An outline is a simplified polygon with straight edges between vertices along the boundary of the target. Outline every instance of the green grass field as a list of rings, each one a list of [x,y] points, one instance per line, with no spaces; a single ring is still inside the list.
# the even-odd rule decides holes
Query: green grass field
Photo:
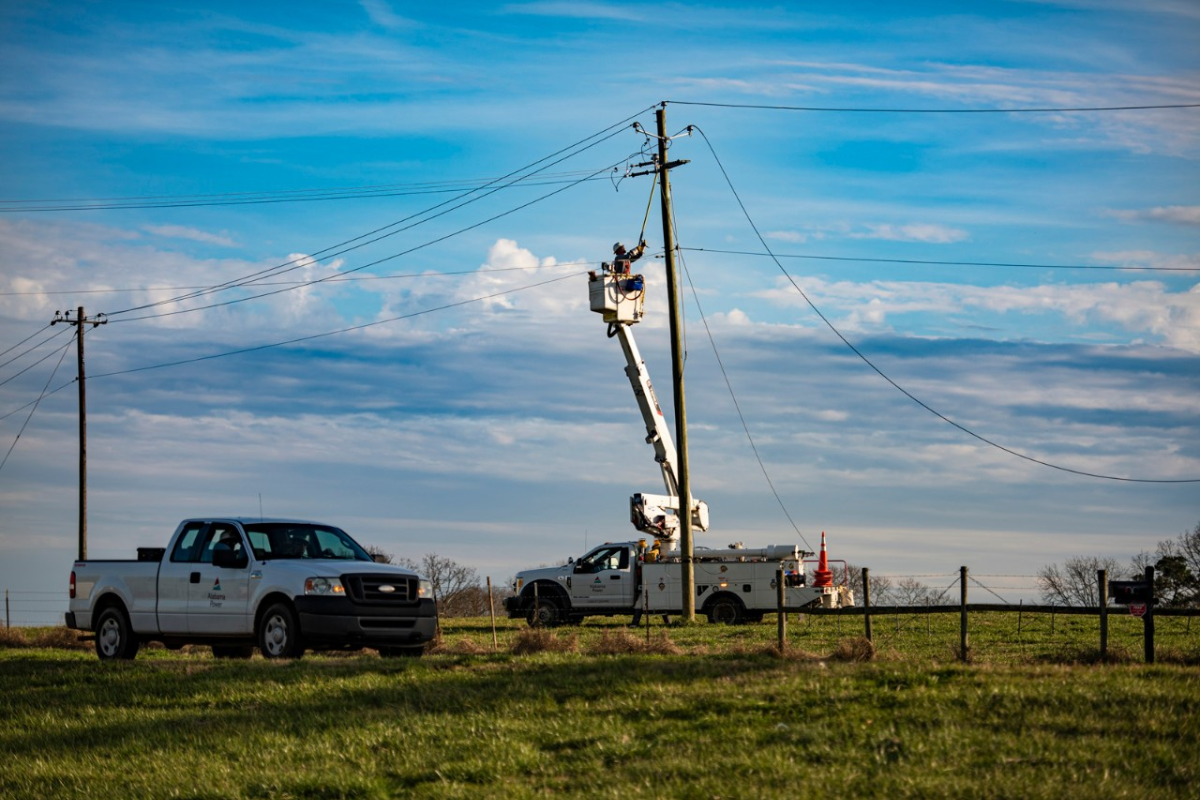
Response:
[[[500,622],[496,651],[487,619],[447,620],[438,650],[420,660],[382,659],[372,653],[312,655],[291,663],[216,661],[204,647],[177,652],[146,648],[134,662],[101,665],[90,650],[24,646],[12,636],[0,651],[1,797],[521,797],[547,794],[729,798],[813,795],[1037,797],[1191,797],[1200,781],[1200,636],[1181,619],[1159,619],[1160,664],[1143,665],[1136,626],[1113,618],[1113,652],[1137,655],[1121,663],[1095,664],[1095,622],[1075,617],[1025,619],[1018,638],[1015,615],[973,615],[971,664],[955,662],[958,617],[876,619],[874,656],[861,640],[861,620],[810,617],[790,621],[787,653],[774,652],[775,620],[752,626],[653,626],[650,637],[602,620],[536,637],[514,622]]]

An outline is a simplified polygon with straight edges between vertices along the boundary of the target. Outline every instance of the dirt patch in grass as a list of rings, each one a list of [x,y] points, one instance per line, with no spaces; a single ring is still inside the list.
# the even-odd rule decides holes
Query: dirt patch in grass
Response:
[[[519,631],[510,651],[515,655],[523,655],[542,652],[578,652],[578,640],[576,635],[560,637],[555,633],[545,629],[538,628]]]
[[[586,652],[593,655],[651,654],[666,655],[676,655],[682,652],[671,640],[666,631],[661,631],[647,640],[645,636],[635,635],[629,631],[619,630],[613,631],[605,630],[599,639],[591,643]]]
[[[15,648],[22,648],[30,646],[27,638],[23,630],[18,628],[13,628],[5,627],[0,629],[0,647]]]
[[[41,648],[54,648],[84,650],[92,649],[94,645],[91,641],[81,641],[83,632],[63,627],[57,627],[38,630],[30,639],[30,646]]]

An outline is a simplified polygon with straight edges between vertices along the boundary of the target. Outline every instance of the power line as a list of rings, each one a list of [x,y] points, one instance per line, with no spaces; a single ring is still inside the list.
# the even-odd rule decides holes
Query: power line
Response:
[[[338,274],[345,275],[396,259],[462,234],[517,212],[576,186],[585,179],[581,179],[527,202],[483,220],[397,253],[370,262]],[[332,276],[301,283],[299,286],[292,286],[212,304],[184,309],[117,320],[114,322],[129,322],[171,316],[203,310],[233,305],[327,282]],[[606,171],[612,167],[605,167],[596,172]],[[627,159],[623,158],[614,163],[620,163]]]
[[[178,366],[285,346],[365,329],[393,322],[405,320],[432,313],[471,304],[498,297],[536,288],[568,279],[585,275],[587,271],[582,271],[515,288],[494,292],[489,294],[425,309],[385,319],[339,329],[278,342],[182,360],[92,375],[91,379],[110,377]]]
[[[0,357],[15,349],[41,333],[52,326],[48,324],[19,342],[0,352]]]
[[[1200,104],[1156,104],[1121,106],[1015,108],[889,108],[867,107],[826,107],[728,103],[669,100],[662,102],[683,105],[727,108],[807,112],[852,113],[940,114],[1031,114],[1054,113],[1083,113],[1200,108]]]
[[[1073,469],[1038,459],[1008,448],[977,433],[956,422],[930,406],[905,389],[885,373],[843,335],[819,309],[777,259],[775,264],[808,305],[822,321],[854,354],[883,379],[915,403],[943,421],[981,442],[1021,459],[1057,470],[1086,477],[1134,483],[1169,484],[1190,483],[1200,483],[1200,479],[1141,479],[1106,475]],[[707,135],[697,126],[693,126],[703,138],[744,215],[765,250],[770,253],[770,248],[742,201]]]
[[[20,376],[34,367],[39,365],[53,356],[55,351],[51,351],[41,358],[0,382],[0,386],[3,386]],[[55,335],[48,338],[36,346],[39,347],[59,335],[57,331]],[[29,352],[37,347],[24,351]]]
[[[718,350],[715,339],[702,308],[699,297],[681,252],[680,261],[709,342],[737,414],[756,459],[771,491],[785,516],[807,548],[813,549],[795,522],[778,492],[764,462],[751,433],[733,388],[732,384]],[[672,219],[673,226],[678,230],[677,223]]]
[[[113,316],[176,302],[246,284],[256,279],[282,274],[319,257],[336,256],[365,246],[389,237],[489,196],[504,187],[499,187],[404,228],[398,226],[453,203],[458,199],[469,196],[488,186],[507,180],[564,153],[570,154],[529,174],[535,174],[595,146],[612,137],[631,120],[645,112],[643,110],[561,149],[521,167],[494,181],[394,222],[297,259],[210,287],[203,291],[161,301],[112,312],[106,316]],[[530,177],[526,175],[513,179],[512,184]],[[583,146],[586,142],[604,136],[598,141]],[[373,239],[369,238],[377,234],[382,234]],[[575,152],[569,152],[583,147]]]
[[[130,200],[115,199],[41,201],[0,200],[0,213],[26,213],[113,210],[185,208],[304,202],[314,202],[442,194],[463,191],[462,185],[442,188],[400,190],[331,191],[325,193],[307,194],[319,190],[297,190],[279,192],[280,196],[264,193],[257,197],[235,197],[227,199],[185,199],[190,196],[179,196],[179,199],[154,202],[137,202]],[[537,181],[522,182],[522,186],[537,186],[561,184],[568,181],[564,179],[548,179]],[[222,197],[225,195],[201,195],[197,197]],[[19,205],[39,201],[42,205]],[[586,180],[602,180],[598,176]],[[511,184],[503,188],[510,188],[518,184]]]
[[[1030,269],[1087,270],[1120,271],[1200,272],[1200,267],[1162,267],[1050,264],[973,261],[964,261],[837,256],[810,254],[789,254],[704,248],[680,248],[698,252],[704,252],[774,258],[786,258],[846,262],[885,263],[913,265],[988,267]]]
[[[38,349],[61,334],[64,330],[59,330],[50,336],[34,345],[19,353],[6,361],[0,363],[0,369],[18,360],[24,356]],[[27,338],[17,345],[4,352],[6,353],[37,335],[36,332],[34,335]],[[46,330],[43,327],[42,331]]]
[[[32,403],[32,407],[29,414],[17,434],[5,455],[4,459],[0,463],[0,469],[1,471],[6,463],[37,409],[42,399],[47,396],[47,389],[52,381],[59,368],[74,337],[60,348],[61,352],[59,360],[54,369],[51,373],[38,398]]]
[[[471,270],[398,273],[389,275],[350,275],[342,273],[326,279],[327,283],[334,283],[447,277],[519,271],[530,271],[581,266],[595,266],[602,262],[571,261],[548,265],[540,265],[528,267],[483,268]],[[0,292],[0,296],[69,295],[129,293],[159,291],[179,291],[208,288],[204,286],[152,286],[148,287],[114,288],[86,290],[30,291],[26,292]],[[309,285],[308,281],[255,281],[252,286],[292,286],[297,288]]]

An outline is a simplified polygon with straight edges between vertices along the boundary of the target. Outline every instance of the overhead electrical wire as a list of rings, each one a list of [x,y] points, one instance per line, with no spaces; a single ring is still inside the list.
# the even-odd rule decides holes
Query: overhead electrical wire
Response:
[[[464,191],[462,186],[449,185],[441,188],[337,190],[285,190],[276,192],[165,196],[162,200],[136,202],[142,198],[131,198],[39,200],[0,200],[0,213],[32,213],[78,211],[185,208],[304,202],[313,202],[442,194]],[[539,186],[566,183],[568,178],[549,175],[542,180],[522,182],[521,186]],[[478,181],[457,181],[446,183],[470,184]],[[599,177],[591,177],[586,180],[603,180]],[[255,195],[247,197],[238,194]]]
[[[739,419],[757,462],[772,493],[788,521],[809,550],[812,550],[812,546],[799,528],[782,499],[771,477],[747,423],[709,325],[694,284],[682,253],[683,248],[677,246],[676,249],[695,304],[717,363]],[[679,241],[678,225],[674,215],[674,207],[672,207],[672,227],[675,233],[675,242]]]
[[[587,275],[585,270],[532,284],[494,292],[489,294],[449,303],[385,319],[273,343],[171,362],[90,375],[89,379],[96,379],[178,366],[285,346],[379,326],[388,323],[410,319],[432,313],[536,288],[568,279]]]
[[[815,254],[789,254],[693,247],[684,249],[695,252],[704,252],[761,257],[818,260],[840,262],[885,263],[911,265],[986,267],[1028,269],[1125,271],[1196,272],[1200,272],[1200,267],[1160,267],[1138,266],[1048,264],[999,262],[909,259],[819,255]]]
[[[31,369],[52,357],[56,351],[52,350],[41,358],[0,382],[0,387],[2,387]],[[38,344],[35,348],[25,351],[27,353],[54,339],[56,336],[61,335],[61,331]]]
[[[61,353],[58,362],[48,378],[39,396],[33,403],[29,414],[18,432],[0,464],[0,470],[2,470],[41,402],[47,395],[47,390],[63,361],[67,351],[78,332],[76,332],[67,343],[60,348]],[[53,350],[50,355],[54,354]]]
[[[462,234],[517,212],[572,188],[586,179],[581,179],[534,199],[467,226],[399,252],[372,261],[349,270],[337,273],[337,275],[347,275],[412,253]],[[171,316],[209,309],[228,306],[275,295],[327,282],[334,276],[324,277],[296,285],[212,304],[110,321],[118,323],[138,321]],[[605,172],[612,168],[610,165],[596,172]],[[614,163],[620,164],[627,159],[623,158]]]
[[[628,117],[557,151],[534,161],[482,186],[383,226],[282,264],[218,284],[201,291],[165,300],[108,313],[110,317],[161,305],[169,304],[244,285],[257,279],[279,275],[316,260],[343,254],[389,237],[491,195],[506,187],[501,186],[471,199],[480,190],[517,176],[511,183],[515,183],[589,149],[616,135],[628,123],[647,110],[644,109]],[[434,214],[407,227],[390,230],[451,204],[462,198],[471,198],[450,209]],[[570,154],[526,175],[521,174],[564,153]],[[584,144],[599,138],[590,144]]]
[[[775,264],[821,321],[863,362],[888,383],[919,406],[953,427],[983,443],[1015,457],[1056,470],[1086,477],[1123,482],[1157,484],[1200,483],[1200,479],[1155,479],[1133,478],[1094,473],[1062,466],[1033,457],[1004,446],[969,429],[938,411],[911,393],[884,372],[841,333],[808,296],[794,279],[783,267],[779,260],[775,258]],[[707,135],[697,126],[691,126],[702,136],[742,212],[765,250],[771,254],[770,247],[747,210]]]
[[[1200,108],[1200,104],[1154,104],[1119,106],[1062,107],[992,108],[893,108],[871,107],[830,107],[727,103],[677,100],[666,100],[662,104],[669,104],[724,108],[835,113],[939,114],[1034,114],[1057,113],[1087,113],[1185,109]]]
[[[470,298],[385,319],[282,341],[171,362],[89,375],[90,380],[179,366],[286,346],[360,330],[483,301],[536,288],[587,274],[586,270],[535,283]],[[40,398],[0,415],[0,422],[41,400]],[[50,396],[68,387],[78,379],[74,379],[43,395]]]
[[[395,280],[421,278],[433,278],[519,271],[531,271],[589,265],[596,266],[602,262],[574,261],[528,267],[511,267],[483,268],[472,270],[397,273],[389,275],[340,275],[328,278],[326,282],[331,283]],[[208,288],[204,286],[179,286],[175,287],[151,286],[147,287],[113,288],[88,290],[70,290],[14,292],[0,292],[0,296],[62,295],[128,293],[159,291],[178,291]],[[289,286],[300,287],[308,284],[304,281],[255,281],[253,286]]]
[[[19,342],[0,352],[0,356],[5,355],[12,350],[24,344],[44,331],[52,327],[53,323],[49,323],[45,326]]]

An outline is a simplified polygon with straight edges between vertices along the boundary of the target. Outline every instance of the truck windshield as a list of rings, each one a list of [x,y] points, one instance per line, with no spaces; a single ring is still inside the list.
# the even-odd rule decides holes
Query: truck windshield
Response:
[[[327,526],[299,523],[268,522],[264,523],[251,523],[244,526],[256,559],[262,560],[285,559],[334,559],[364,561],[372,561],[372,557],[347,534],[339,529]]]

